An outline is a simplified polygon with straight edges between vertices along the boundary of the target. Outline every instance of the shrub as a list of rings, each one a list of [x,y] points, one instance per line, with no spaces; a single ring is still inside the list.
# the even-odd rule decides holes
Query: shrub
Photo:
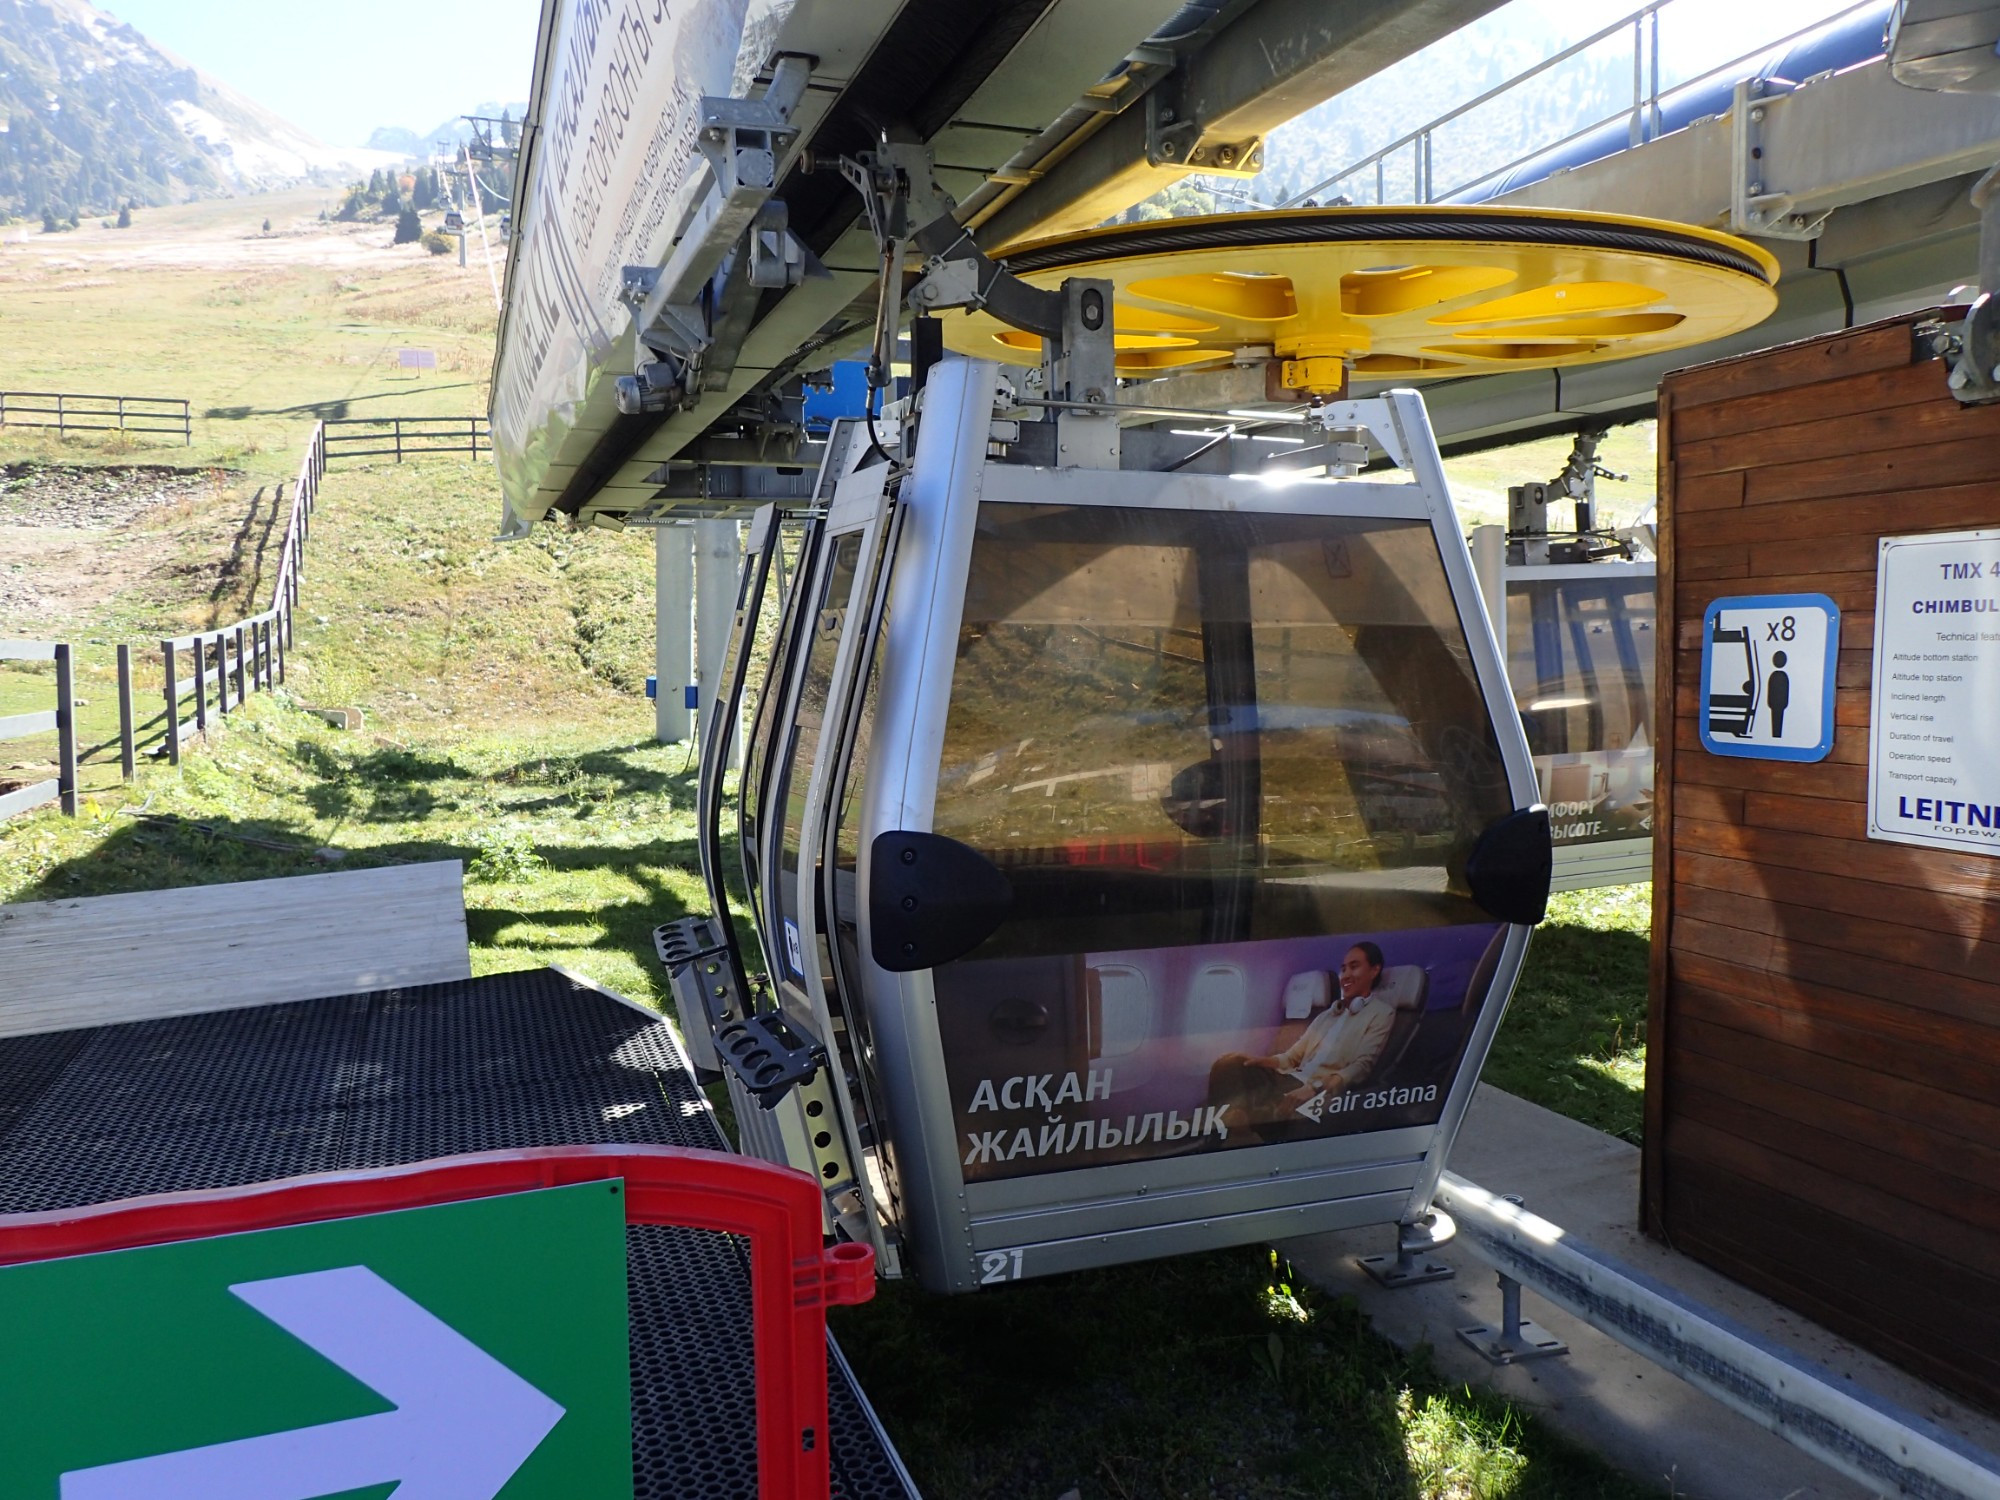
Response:
[[[428,231],[422,237],[421,244],[431,255],[440,256],[451,254],[455,246],[450,237],[436,231]]]
[[[132,225],[132,215],[130,203],[121,206],[116,222],[116,227],[120,229],[129,229]]]
[[[473,841],[475,853],[467,868],[468,877],[479,883],[505,883],[526,880],[547,867],[547,862],[536,849],[532,838],[525,830],[490,828],[476,835]]]

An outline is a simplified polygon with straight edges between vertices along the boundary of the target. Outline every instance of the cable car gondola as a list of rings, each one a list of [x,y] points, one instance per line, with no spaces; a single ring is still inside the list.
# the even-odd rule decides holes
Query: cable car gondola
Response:
[[[1384,1223],[1408,1250],[1437,1233],[1429,1202],[1550,888],[1551,834],[1533,759],[1419,395],[1404,389],[1356,400],[1340,395],[1352,354],[1299,333],[1284,380],[1310,407],[1122,428],[1114,369],[1155,344],[1125,307],[1149,291],[1093,251],[1081,277],[1044,258],[1046,287],[1028,287],[941,230],[913,304],[986,308],[942,330],[946,344],[1022,358],[986,330],[1003,307],[1043,342],[1043,363],[1026,373],[989,358],[922,356],[937,328],[912,333],[914,394],[874,415],[834,422],[817,476],[795,506],[757,512],[719,702],[703,747],[700,848],[716,918],[688,918],[660,932],[682,1010],[729,1089],[746,1149],[811,1170],[827,1190],[829,1231],[874,1244],[883,1267],[945,1291],[1284,1235]],[[730,736],[756,675],[733,852],[722,830]],[[1641,279],[1670,237],[1623,235],[1577,253]],[[1260,274],[1209,267],[1174,284],[1175,311],[1272,290],[1197,278]],[[1740,243],[1688,230],[1690,260],[1710,269]],[[1663,293],[1650,317],[1604,334],[1651,338],[1678,312]],[[1461,305],[1496,293],[1492,275],[1438,282]],[[1370,246],[1370,266],[1407,269],[1421,257],[1404,243]],[[738,929],[727,889],[740,873],[750,920]],[[1575,244],[1578,215],[1536,257]],[[1501,341],[1474,315],[1483,354]]]

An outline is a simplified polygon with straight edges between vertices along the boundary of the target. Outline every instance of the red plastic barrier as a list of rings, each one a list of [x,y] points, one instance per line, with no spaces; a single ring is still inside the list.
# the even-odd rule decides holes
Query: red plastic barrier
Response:
[[[692,1227],[745,1236],[750,1244],[759,1446],[759,1492],[763,1500],[826,1500],[829,1490],[825,1307],[866,1301],[874,1294],[874,1251],[856,1243],[822,1246],[819,1186],[806,1174],[742,1156],[684,1148],[637,1145],[550,1147],[464,1155],[401,1167],[310,1176],[245,1187],[151,1196],[66,1210],[0,1216],[0,1266],[448,1203],[527,1190],[624,1179],[627,1223]]]

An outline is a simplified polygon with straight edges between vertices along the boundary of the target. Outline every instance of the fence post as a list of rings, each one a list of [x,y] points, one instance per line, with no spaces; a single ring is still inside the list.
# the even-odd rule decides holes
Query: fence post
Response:
[[[226,716],[230,710],[227,638],[223,632],[217,632],[212,641],[216,657],[215,666],[217,686],[217,710],[219,716]]]
[[[59,438],[66,436],[64,401],[63,394],[57,393],[57,409]]]
[[[403,463],[401,417],[392,418],[395,452],[395,461],[399,464]]]
[[[276,683],[282,685],[286,680],[286,660],[287,638],[290,627],[291,607],[288,601],[281,608],[276,620],[274,634]]]
[[[235,664],[235,689],[236,705],[240,708],[246,700],[245,675],[245,631],[243,625],[239,624],[234,628]]]
[[[194,670],[195,704],[195,727],[198,734],[205,736],[207,725],[207,697],[205,659],[206,653],[205,644],[198,636],[191,640],[191,657]],[[178,716],[178,699],[174,711]]]
[[[192,430],[191,403],[184,398],[181,402],[184,434],[184,446],[191,446],[192,440]]]
[[[136,778],[136,759],[132,683],[132,661],[130,644],[121,643],[116,647],[120,725],[121,767],[123,781],[130,783]]]
[[[66,815],[74,816],[78,813],[77,748],[74,695],[73,648],[69,643],[57,643],[55,647],[59,749],[59,780],[61,809]]]
[[[181,756],[181,717],[180,713],[175,642],[170,639],[161,641],[164,669],[164,692],[166,700],[166,745],[169,765],[179,765]],[[200,681],[197,677],[197,690],[199,695]]]

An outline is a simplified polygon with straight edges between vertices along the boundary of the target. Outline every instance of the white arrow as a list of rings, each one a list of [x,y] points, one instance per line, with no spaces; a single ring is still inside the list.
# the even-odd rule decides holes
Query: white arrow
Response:
[[[60,1500],[306,1500],[399,1481],[394,1500],[493,1500],[564,1415],[564,1409],[363,1265],[235,1285],[232,1293],[397,1406],[391,1412],[64,1473]]]

